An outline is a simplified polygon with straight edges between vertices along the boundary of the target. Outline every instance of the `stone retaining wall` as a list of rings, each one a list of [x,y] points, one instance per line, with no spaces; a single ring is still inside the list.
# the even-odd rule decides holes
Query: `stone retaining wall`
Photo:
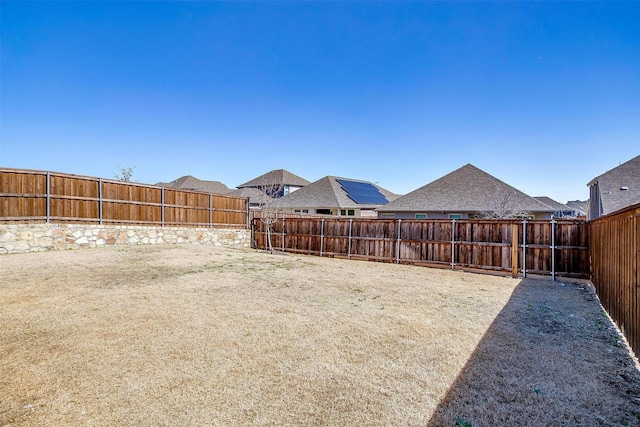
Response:
[[[113,225],[77,224],[0,224],[0,254],[104,247],[120,245],[155,244],[177,243],[182,244],[197,244],[232,247],[250,247],[251,230],[241,229],[194,228]]]

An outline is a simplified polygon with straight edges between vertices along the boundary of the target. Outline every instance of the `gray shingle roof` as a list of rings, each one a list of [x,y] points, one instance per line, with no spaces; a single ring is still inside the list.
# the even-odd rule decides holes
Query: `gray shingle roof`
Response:
[[[249,187],[243,188],[232,190],[226,194],[230,196],[245,197],[249,197],[249,204],[261,204],[266,202],[264,201],[269,199],[269,196],[262,191],[256,188]]]
[[[253,187],[261,187],[277,185],[285,185],[301,187],[310,184],[310,182],[284,169],[279,169],[277,170],[273,170],[236,187],[238,188]]]
[[[555,211],[568,211],[573,210],[566,205],[565,205],[554,200],[549,197],[545,196],[534,196],[534,200],[535,199],[543,203],[551,208]]]
[[[372,184],[389,200],[394,200],[399,196],[371,182],[331,176],[326,176],[295,191],[278,199],[275,203],[281,208],[357,208],[372,209],[381,205],[359,204],[348,197],[346,193],[335,179],[343,179]]]
[[[553,209],[476,167],[468,164],[377,209],[379,211],[410,212],[440,211],[451,212],[489,212],[495,209],[493,197],[497,194],[502,193],[513,195],[517,203],[514,207],[523,212],[553,212]]]
[[[597,184],[599,188],[600,199],[603,215],[614,212],[627,206],[640,203],[640,155],[626,162],[591,180],[588,184],[589,187]],[[621,190],[626,186],[627,190]]]
[[[579,214],[582,215],[586,215],[587,209],[587,201],[584,201],[576,200],[574,201],[568,201],[566,204],[567,206],[575,211]]]
[[[199,191],[208,193],[219,194],[227,194],[230,190],[226,185],[219,181],[211,181],[201,180],[189,175],[187,175],[168,183],[160,182],[154,185],[157,186]]]

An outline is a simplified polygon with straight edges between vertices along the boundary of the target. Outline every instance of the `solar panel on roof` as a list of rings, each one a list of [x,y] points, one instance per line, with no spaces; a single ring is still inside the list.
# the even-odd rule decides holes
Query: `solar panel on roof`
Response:
[[[335,179],[340,184],[347,194],[350,199],[359,204],[369,204],[382,205],[389,202],[386,198],[375,186],[370,183],[351,181],[349,180]]]

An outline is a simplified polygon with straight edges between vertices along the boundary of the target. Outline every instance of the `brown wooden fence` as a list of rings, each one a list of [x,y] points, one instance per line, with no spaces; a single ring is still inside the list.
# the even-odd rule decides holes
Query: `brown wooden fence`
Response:
[[[500,220],[401,220],[322,218],[286,218],[272,224],[271,243],[276,250],[332,257],[340,257],[451,268],[476,269],[498,272],[508,272],[514,276],[531,274],[583,278],[589,278],[588,228],[585,221],[577,220],[532,220],[522,221]],[[259,219],[253,219],[253,244],[258,248],[267,249],[267,224]]]
[[[621,211],[589,222],[590,228],[590,250],[592,261],[592,281],[602,304],[624,334],[635,354],[640,356],[640,287],[639,283],[640,253],[640,203]]]
[[[10,169],[0,169],[0,221],[33,221],[114,224],[133,224],[163,226],[232,227],[248,227],[248,201],[243,198],[147,185],[51,172]]]

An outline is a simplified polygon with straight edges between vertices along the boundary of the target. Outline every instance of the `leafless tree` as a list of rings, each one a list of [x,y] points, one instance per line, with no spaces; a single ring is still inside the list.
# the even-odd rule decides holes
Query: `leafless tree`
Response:
[[[283,210],[279,205],[279,198],[282,189],[282,185],[278,183],[264,183],[261,187],[261,195],[259,198],[259,209],[256,215],[265,226],[266,232],[266,242],[267,248],[272,254],[274,249],[272,242],[272,238],[274,231],[274,224],[283,219]]]
[[[135,166],[133,167],[123,167],[117,166],[118,171],[115,175],[114,173],[114,178],[120,181],[127,182],[131,182],[134,172]]]
[[[495,219],[508,219],[525,218],[532,215],[529,211],[522,209],[527,197],[513,189],[509,189],[504,187],[496,186],[491,192],[487,192],[486,199],[488,202],[488,210],[481,213],[482,218]]]

